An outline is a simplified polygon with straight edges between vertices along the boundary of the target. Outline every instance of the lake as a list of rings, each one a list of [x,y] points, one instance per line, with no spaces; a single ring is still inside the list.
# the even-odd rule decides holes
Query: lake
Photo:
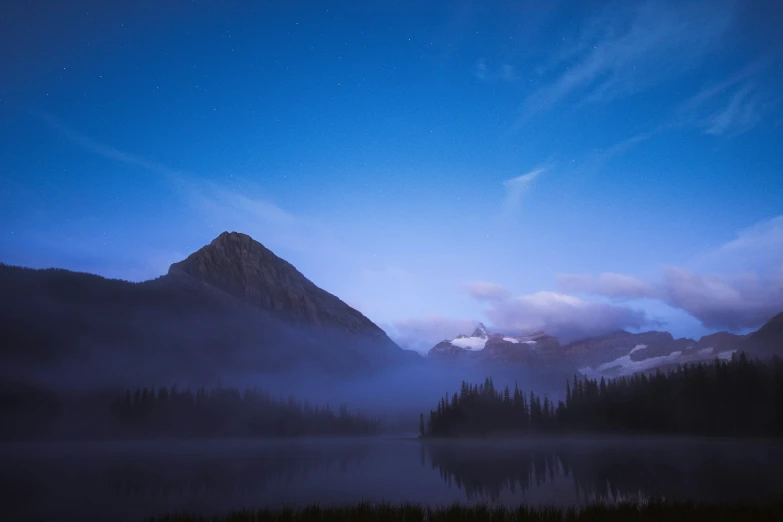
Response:
[[[140,520],[149,515],[186,511],[202,514],[220,514],[244,507],[354,503],[360,501],[414,502],[435,505],[461,503],[576,505],[594,501],[642,500],[652,497],[674,500],[763,503],[783,499],[783,445],[776,442],[658,438],[597,438],[515,439],[425,442],[409,439],[234,440],[171,442],[32,443],[0,445],[0,498],[3,521],[42,518],[48,520],[87,520],[91,519]]]

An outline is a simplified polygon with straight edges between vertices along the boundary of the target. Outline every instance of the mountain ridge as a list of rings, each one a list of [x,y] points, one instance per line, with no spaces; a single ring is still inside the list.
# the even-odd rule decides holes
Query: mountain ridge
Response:
[[[757,331],[747,335],[740,335],[722,331],[703,336],[698,340],[687,338],[675,338],[670,332],[653,330],[645,332],[633,333],[622,330],[576,340],[561,345],[558,339],[540,331],[518,336],[490,333],[483,324],[471,336],[459,335],[453,339],[441,341],[428,351],[427,358],[436,361],[458,361],[476,364],[502,362],[513,362],[528,366],[547,365],[571,365],[583,374],[612,376],[621,375],[679,364],[712,360],[716,358],[730,358],[736,351],[746,351],[756,357],[770,357],[774,355],[783,355],[783,312],[771,319]],[[477,348],[474,342],[480,329],[483,334],[484,343]]]
[[[33,269],[0,264],[0,334],[6,341],[0,347],[1,378],[21,374],[37,379],[120,382],[124,379],[135,385],[144,382],[210,382],[230,374],[274,373],[300,368],[333,375],[362,374],[422,359],[419,355],[401,349],[380,328],[362,314],[308,280],[291,265],[245,234],[223,233],[203,249],[172,265],[167,274],[144,282],[131,282],[61,269]]]

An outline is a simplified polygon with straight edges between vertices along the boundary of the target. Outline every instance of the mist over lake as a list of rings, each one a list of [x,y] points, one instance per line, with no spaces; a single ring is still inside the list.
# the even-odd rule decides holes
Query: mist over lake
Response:
[[[131,520],[168,513],[222,514],[240,508],[352,504],[363,501],[436,505],[487,503],[513,506],[519,504],[567,506],[598,502],[657,499],[720,502],[766,503],[781,499],[779,485],[783,480],[783,444],[763,441],[745,442],[688,438],[641,438],[581,437],[514,440],[484,439],[422,442],[411,439],[347,439],[168,441],[84,443],[5,443],[0,449],[4,465],[0,473],[2,502],[10,521],[34,518],[62,521],[98,519]]]
[[[311,1],[0,0],[0,522],[782,522],[783,512],[783,0]]]

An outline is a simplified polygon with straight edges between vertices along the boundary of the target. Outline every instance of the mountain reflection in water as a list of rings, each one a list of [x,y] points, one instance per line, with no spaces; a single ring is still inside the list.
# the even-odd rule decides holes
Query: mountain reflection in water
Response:
[[[777,443],[667,439],[575,438],[544,440],[509,440],[433,441],[364,439],[110,443],[88,444],[82,443],[3,445],[0,449],[0,493],[4,521],[37,517],[55,520],[102,518],[134,520],[163,513],[189,511],[205,515],[245,508],[319,503],[331,505],[363,501],[412,502],[436,505],[458,502],[477,503],[572,505],[595,501],[642,500],[649,498],[719,502],[767,502],[780,500],[783,481],[783,447]]]

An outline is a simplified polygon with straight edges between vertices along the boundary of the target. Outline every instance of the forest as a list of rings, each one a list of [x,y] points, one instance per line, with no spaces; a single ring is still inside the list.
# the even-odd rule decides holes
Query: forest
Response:
[[[317,435],[352,436],[378,434],[383,428],[383,420],[356,412],[350,412],[344,404],[336,412],[328,405],[312,405],[306,401],[299,401],[292,397],[282,399],[254,388],[241,391],[235,388],[204,389],[179,391],[175,385],[170,388],[127,390],[124,397],[118,398],[110,405],[115,428],[129,436],[146,437],[240,437],[313,436]]]
[[[680,366],[667,372],[639,373],[632,376],[598,380],[574,376],[573,380],[565,383],[565,399],[557,402],[531,392],[527,394],[516,388],[496,389],[490,377],[478,386],[463,382],[460,390],[450,397],[444,396],[427,417],[421,413],[419,430],[422,437],[484,436],[490,434],[562,433],[672,434],[710,436],[757,437],[783,436],[783,361],[777,358],[769,362],[751,359],[741,352],[733,356],[731,360]]]

